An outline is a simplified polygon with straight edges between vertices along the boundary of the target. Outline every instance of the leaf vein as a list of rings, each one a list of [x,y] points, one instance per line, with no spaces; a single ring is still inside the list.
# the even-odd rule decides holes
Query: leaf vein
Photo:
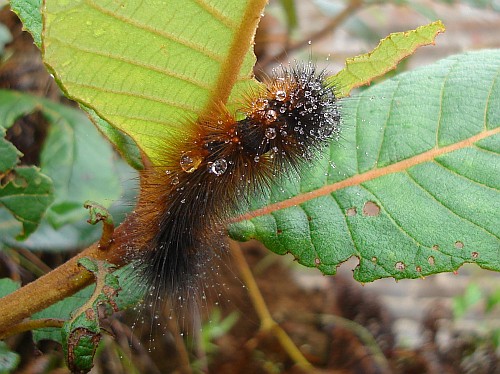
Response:
[[[197,4],[215,19],[219,21],[222,24],[229,29],[234,30],[237,28],[237,24],[227,17],[222,14],[219,10],[211,6],[206,1],[202,0],[192,0]]]
[[[391,112],[392,112],[394,106],[395,98],[396,93],[400,86],[401,82],[399,79],[397,85],[393,91],[393,96],[392,94],[391,101],[390,108],[389,108],[386,120],[385,119],[384,124],[382,132],[382,138],[380,144],[380,145],[375,163],[375,167],[378,167],[378,165],[380,158],[384,145],[386,136],[386,132]],[[356,143],[360,145],[357,138]],[[356,132],[357,134],[357,129]]]
[[[424,245],[403,228],[402,224],[397,221],[391,214],[388,209],[385,208],[383,203],[379,196],[374,192],[368,188],[365,184],[360,184],[360,187],[364,189],[371,194],[376,197],[378,201],[377,201],[380,207],[385,213],[388,217],[391,222],[405,235],[413,241],[415,242],[415,243],[418,247],[422,246],[428,248],[430,248]]]
[[[495,192],[500,192],[497,188],[489,186],[480,182],[470,178],[456,171],[449,168],[442,164],[439,160],[435,159],[434,162],[445,170],[457,176],[473,183],[477,185],[494,191]]]
[[[149,100],[163,104],[172,107],[181,109],[196,114],[196,110],[193,108],[186,105],[183,105],[178,102],[169,101],[163,98],[157,97],[151,95],[141,94],[135,92],[114,90],[109,88],[105,88],[101,86],[98,86],[76,82],[73,82],[68,80],[65,82],[69,85],[73,85],[93,90],[99,92],[125,96],[135,97],[143,99]]]
[[[348,220],[347,219],[346,214],[343,212],[342,216],[343,216],[346,227],[349,234],[349,237],[353,245],[355,252],[358,257],[362,257],[360,250],[358,248],[353,236],[352,230]],[[331,193],[330,195],[334,200],[339,208],[340,211],[343,211],[339,202],[337,198],[335,197],[335,193]]]
[[[420,184],[419,184],[417,180],[412,176],[410,171],[406,171],[406,173],[409,177],[420,189],[426,193],[435,201],[440,205],[446,209],[453,215],[454,215],[463,221],[466,221],[482,230],[495,238],[500,239],[498,236],[486,229],[486,228],[479,225],[469,219],[462,216],[449,207],[435,196],[428,190]]]
[[[145,24],[136,21],[130,18],[120,16],[105,8],[100,6],[92,0],[86,0],[86,4],[103,14],[127,24],[131,25],[137,28],[151,33],[172,41],[181,45],[183,45],[196,51],[217,62],[222,63],[223,59],[220,56],[210,52],[205,46],[199,45],[188,40],[180,38],[175,34],[160,30],[154,28]]]
[[[128,59],[122,56],[97,51],[89,48],[85,48],[78,46],[74,46],[73,44],[67,43],[57,38],[53,37],[52,39],[67,48],[75,50],[108,58],[125,63],[131,65],[136,66],[157,72],[165,75],[171,77],[181,80],[203,89],[210,90],[210,86],[205,82],[198,80],[192,78],[181,74],[176,73],[170,69],[162,68],[156,66],[132,59]]]
[[[500,74],[500,68],[499,68],[492,82],[492,84],[488,92],[488,96],[486,102],[484,112],[484,128],[486,131],[487,127],[487,115],[491,97],[492,92],[495,85]]]

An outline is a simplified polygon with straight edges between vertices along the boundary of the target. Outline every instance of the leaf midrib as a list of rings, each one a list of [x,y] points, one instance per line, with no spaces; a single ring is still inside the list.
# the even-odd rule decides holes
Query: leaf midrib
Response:
[[[361,174],[357,174],[344,180],[328,185],[324,186],[313,191],[297,195],[287,200],[268,205],[264,207],[236,217],[231,220],[231,223],[240,222],[269,214],[275,211],[302,204],[310,200],[324,196],[345,188],[359,185],[366,182],[388,175],[400,172],[405,171],[414,166],[427,162],[432,161],[439,156],[464,148],[472,146],[479,141],[489,137],[500,133],[500,126],[491,130],[485,131],[468,138],[459,142],[443,147],[434,148],[428,151],[412,157],[381,168],[377,168]]]
[[[268,0],[254,0],[249,2],[239,27],[236,32],[231,45],[221,67],[214,90],[214,94],[211,100],[207,104],[206,108],[201,112],[201,117],[215,113],[220,109],[220,103],[226,104],[234,86],[238,79],[245,57],[248,52],[248,46],[253,44],[254,34],[262,12]]]

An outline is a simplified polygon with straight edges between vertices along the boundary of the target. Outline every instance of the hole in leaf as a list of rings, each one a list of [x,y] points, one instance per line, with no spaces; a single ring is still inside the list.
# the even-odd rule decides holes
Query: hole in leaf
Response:
[[[348,208],[346,211],[346,215],[349,216],[355,216],[357,214],[357,210],[356,207],[351,207],[353,208]]]
[[[279,236],[280,233],[281,235],[283,231],[280,229],[279,229],[276,231]]]
[[[455,242],[455,248],[460,249],[464,248],[464,246],[463,242],[459,241]]]
[[[416,266],[416,270],[417,272],[421,272],[422,270],[421,266]]]
[[[473,252],[472,251],[471,256],[473,259],[477,259],[479,257],[479,253],[477,252]]]
[[[402,262],[400,261],[395,264],[395,269],[401,271],[405,270],[406,265]]]
[[[435,250],[439,250],[439,245],[436,244],[432,246],[432,249]]]
[[[430,265],[432,266],[435,265],[435,258],[433,256],[429,256],[428,259],[429,266]]]
[[[371,261],[374,263],[378,262],[377,261],[377,257],[372,257]]]
[[[369,201],[365,203],[363,209],[363,215],[366,216],[378,216],[380,213],[380,208],[376,203],[372,201]]]

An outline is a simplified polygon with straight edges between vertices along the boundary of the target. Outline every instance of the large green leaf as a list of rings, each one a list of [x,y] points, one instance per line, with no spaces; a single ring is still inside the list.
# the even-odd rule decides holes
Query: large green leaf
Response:
[[[42,0],[12,0],[10,4],[11,9],[15,12],[22,21],[24,29],[28,30],[32,35],[35,43],[40,49],[41,45],[42,19],[41,15],[40,10],[42,4]]]
[[[16,238],[20,240],[25,239],[37,228],[47,208],[52,202],[54,198],[52,181],[35,167],[16,167],[6,178],[7,180],[0,185],[0,206],[8,210],[18,221],[22,223],[22,229]]]
[[[301,264],[318,268],[326,274],[334,274],[338,265],[353,256],[360,258],[354,274],[356,279],[366,283],[382,277],[413,278],[456,269],[466,262],[474,262],[484,268],[500,270],[500,50],[489,50],[450,57],[432,65],[401,75],[369,89],[344,103],[344,127],[340,142],[333,142],[314,168],[304,171],[299,178],[289,178],[285,186],[274,189],[270,195],[255,203],[253,208],[261,208],[241,217],[230,228],[231,235],[239,240],[259,239],[270,249],[279,254],[291,253]]]
[[[37,110],[41,111],[50,126],[40,157],[41,161],[41,170],[53,180],[55,191],[55,200],[49,209],[47,217],[51,224],[57,226],[83,219],[88,214],[83,207],[83,202],[89,199],[96,200],[107,206],[120,197],[121,191],[119,180],[114,170],[115,156],[111,148],[81,111],[47,100],[12,91],[0,90],[0,123],[10,126],[20,117]],[[4,159],[4,153],[0,158]],[[0,139],[0,150],[2,144]]]
[[[183,126],[222,102],[230,105],[240,98],[241,89],[257,83],[251,78],[255,59],[250,47],[255,29],[266,0],[220,2],[216,0],[197,1],[191,0],[172,0],[160,2],[151,0],[136,0],[120,3],[113,0],[93,1],[72,1],[46,0],[44,6],[43,52],[45,61],[68,96],[94,110],[98,116],[130,135],[141,147],[153,162],[157,161],[162,142],[174,135],[182,135]]]

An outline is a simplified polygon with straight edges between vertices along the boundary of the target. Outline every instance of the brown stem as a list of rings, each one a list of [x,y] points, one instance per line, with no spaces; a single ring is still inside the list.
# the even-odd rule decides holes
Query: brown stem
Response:
[[[115,239],[106,251],[100,250],[97,243],[95,243],[59,267],[12,293],[0,299],[0,337],[14,326],[33,314],[71,295],[93,282],[94,276],[78,264],[78,260],[84,257],[88,257],[101,260],[105,260],[117,266],[123,266],[126,262],[126,242],[129,237],[127,233],[133,226],[135,215],[130,215],[125,222],[116,229],[114,235]]]
[[[263,68],[273,62],[279,63],[288,56],[289,56],[290,52],[306,47],[310,44],[311,41],[316,41],[328,35],[347,19],[351,15],[358,9],[362,6],[362,0],[351,0],[348,4],[345,9],[335,16],[327,25],[317,32],[307,37],[301,41],[291,45],[278,54],[277,55],[265,58],[260,64]]]
[[[2,339],[24,332],[36,329],[43,328],[53,327],[58,328],[62,327],[66,320],[50,318],[43,318],[45,319],[28,320],[17,324],[13,326],[4,334],[0,335],[1,340]]]
[[[236,264],[246,286],[248,290],[248,293],[261,322],[261,331],[270,333],[274,335],[290,358],[300,367],[310,373],[314,368],[304,356],[289,336],[272,317],[249,267],[237,242],[230,241],[230,248]]]

